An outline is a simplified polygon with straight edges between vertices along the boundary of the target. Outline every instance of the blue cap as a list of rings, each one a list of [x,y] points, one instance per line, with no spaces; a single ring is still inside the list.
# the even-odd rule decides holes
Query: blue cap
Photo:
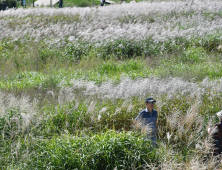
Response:
[[[147,99],[146,97],[145,103],[151,102],[155,102],[157,101],[152,98],[152,97],[148,97]]]

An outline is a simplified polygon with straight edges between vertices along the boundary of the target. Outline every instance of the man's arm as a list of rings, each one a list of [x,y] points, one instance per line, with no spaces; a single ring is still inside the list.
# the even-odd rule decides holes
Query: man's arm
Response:
[[[158,111],[157,114],[156,121],[155,122],[157,128],[158,125]]]
[[[135,125],[136,129],[141,129],[141,124],[136,118],[133,123]]]
[[[141,111],[139,114],[135,119],[133,123],[137,129],[142,129],[142,124],[141,123],[142,119],[142,115],[143,115]]]

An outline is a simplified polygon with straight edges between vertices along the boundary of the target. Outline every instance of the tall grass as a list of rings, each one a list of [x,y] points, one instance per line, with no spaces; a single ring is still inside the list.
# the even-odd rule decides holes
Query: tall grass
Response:
[[[139,93],[141,87],[147,88],[147,83],[142,84],[141,81],[134,81],[139,85],[134,84],[131,88],[135,89],[134,93],[129,93],[133,81],[128,80],[121,85],[114,86],[110,89],[108,84],[98,87],[84,83],[84,86],[77,82],[74,87],[66,87],[61,89],[59,96],[55,98],[53,92],[48,92],[47,103],[39,105],[36,99],[32,101],[26,96],[20,98],[15,96],[2,93],[1,108],[6,108],[1,112],[2,146],[3,151],[1,165],[3,169],[12,167],[26,169],[34,168],[39,169],[43,168],[58,169],[89,169],[93,168],[98,169],[105,167],[109,169],[117,168],[132,169],[137,167],[144,168],[159,168],[164,169],[170,168],[181,169],[193,167],[201,169],[212,169],[218,166],[217,159],[212,156],[212,139],[208,137],[206,129],[218,120],[213,114],[222,108],[219,104],[216,109],[216,103],[220,103],[221,94],[212,90],[211,94],[208,88],[213,89],[218,86],[209,81],[209,84],[204,83],[203,89],[199,88],[193,84],[187,82],[187,86],[184,86],[185,82],[178,84],[174,78],[167,87],[165,83],[152,82],[158,85],[159,90],[143,90],[144,94]],[[144,140],[144,135],[132,127],[133,118],[135,118],[140,110],[144,108],[144,97],[151,94],[156,97],[157,101],[156,108],[159,112],[158,127],[158,147],[152,150],[148,141]],[[129,91],[118,96],[115,96],[124,89]],[[208,107],[211,102],[215,109],[210,111]],[[174,91],[176,88],[180,88],[176,95]],[[100,93],[96,93],[92,88],[96,88]],[[105,90],[101,91],[106,86],[110,91]],[[173,91],[168,91],[170,86]],[[171,86],[175,83],[176,86]]]
[[[9,10],[0,12],[0,73],[0,131],[0,169],[169,169],[220,169],[220,160],[212,154],[212,140],[206,130],[219,120],[214,114],[221,110],[222,84],[221,77],[222,73],[221,66],[221,1],[157,1],[92,8],[74,8],[52,9],[46,8]],[[133,120],[145,106],[144,99],[148,96],[153,96],[157,101],[155,108],[159,114],[158,121],[157,148],[152,148],[150,142],[145,135],[133,126]]]

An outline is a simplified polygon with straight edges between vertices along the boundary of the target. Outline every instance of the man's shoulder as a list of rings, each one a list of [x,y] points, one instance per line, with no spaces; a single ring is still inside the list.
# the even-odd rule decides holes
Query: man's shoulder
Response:
[[[146,113],[146,109],[145,109],[139,112],[141,113],[138,114],[142,114]]]
[[[153,109],[153,113],[159,113],[157,111]]]
[[[156,117],[158,117],[158,112],[157,111],[153,109],[153,115]]]
[[[144,109],[140,112],[147,112],[147,109]]]
[[[148,113],[147,109],[145,109],[143,110],[138,114],[147,113]],[[157,114],[158,112],[157,111],[153,109],[152,113]]]

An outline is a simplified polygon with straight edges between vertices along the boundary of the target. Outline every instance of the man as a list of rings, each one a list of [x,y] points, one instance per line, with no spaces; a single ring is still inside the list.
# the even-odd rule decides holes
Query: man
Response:
[[[220,120],[220,122],[216,124],[211,128],[208,129],[208,133],[210,136],[211,134],[214,140],[214,146],[213,151],[214,155],[217,155],[222,153],[222,111],[216,113],[218,117]]]
[[[59,7],[60,8],[62,8],[63,4],[63,0],[60,0]]]
[[[136,118],[134,122],[137,128],[141,129],[143,132],[147,134],[147,138],[151,140],[152,144],[152,146],[156,147],[156,133],[157,123],[158,113],[157,111],[153,109],[156,101],[151,97],[149,97],[145,99],[146,109],[142,110]]]

